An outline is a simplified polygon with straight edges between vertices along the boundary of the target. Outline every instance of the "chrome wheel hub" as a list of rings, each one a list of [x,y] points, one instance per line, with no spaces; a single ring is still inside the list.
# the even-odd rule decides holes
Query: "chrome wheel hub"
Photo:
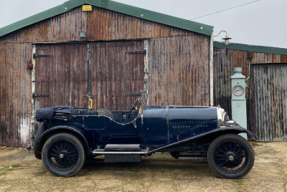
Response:
[[[234,161],[234,157],[232,156],[230,156],[228,157],[229,161]]]
[[[61,159],[65,158],[64,157],[64,154],[60,154],[59,157]]]

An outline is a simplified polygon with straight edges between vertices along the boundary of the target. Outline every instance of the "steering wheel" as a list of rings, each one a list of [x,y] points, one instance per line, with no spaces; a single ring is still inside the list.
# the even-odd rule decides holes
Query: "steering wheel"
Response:
[[[130,118],[132,113],[134,110],[138,110],[137,106],[137,102],[138,104],[139,99],[136,99],[132,106],[132,107],[129,113],[128,118]]]

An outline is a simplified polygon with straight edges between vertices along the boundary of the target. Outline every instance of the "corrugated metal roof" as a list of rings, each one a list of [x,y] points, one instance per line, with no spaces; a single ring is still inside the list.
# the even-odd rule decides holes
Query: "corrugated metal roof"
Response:
[[[232,43],[226,46],[224,43],[220,42],[214,42],[214,47],[217,48],[228,49],[239,50],[252,52],[267,53],[283,55],[287,55],[287,49],[282,48],[270,47],[263,46],[249,45],[244,44]]]
[[[120,3],[109,0],[70,0],[60,5],[40,13],[19,21],[7,26],[0,29],[0,37],[1,37],[12,32],[33,24],[55,16],[69,11],[74,8],[80,6],[84,4],[89,4],[98,7],[121,13],[151,21],[171,26],[211,36],[213,30],[213,26],[211,26],[191,21],[171,16],[140,8]]]

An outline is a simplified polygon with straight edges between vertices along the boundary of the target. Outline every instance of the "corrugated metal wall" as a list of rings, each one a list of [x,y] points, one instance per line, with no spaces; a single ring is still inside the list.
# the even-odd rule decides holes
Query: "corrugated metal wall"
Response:
[[[27,62],[32,60],[32,45],[36,43],[73,42],[80,42],[78,31],[87,31],[87,40],[94,41],[137,40],[149,39],[149,48],[153,57],[149,61],[150,70],[152,73],[148,74],[148,83],[151,96],[151,104],[159,104],[208,105],[209,100],[208,67],[209,41],[210,37],[184,30],[160,24],[110,11],[94,7],[92,12],[82,12],[80,6],[66,13],[40,22],[24,28],[0,38],[1,64],[1,76],[0,89],[1,97],[0,102],[1,112],[1,117],[0,132],[1,136],[0,145],[17,146],[24,146],[29,142],[23,130],[30,129],[31,115],[31,97],[32,93],[31,86],[31,71],[26,69]],[[175,71],[169,79],[168,67]],[[165,85],[169,85],[168,89],[162,90]],[[169,50],[170,55],[163,52]],[[185,68],[191,71],[184,72]],[[157,38],[154,42],[151,38]],[[162,46],[159,46],[159,42],[162,42]],[[19,92],[11,91],[15,89]],[[5,112],[1,110],[5,108]]]
[[[221,105],[227,111],[230,116],[231,112],[231,84],[230,77],[234,74],[233,71],[235,67],[242,67],[242,74],[247,77],[249,76],[248,59],[247,52],[238,50],[231,50],[218,48],[214,48],[214,105]],[[255,97],[255,86],[260,86],[257,89],[261,86],[260,81],[255,81],[254,79],[255,83],[251,84],[251,88],[252,100],[250,108],[251,118],[247,120],[252,124],[248,128],[255,133],[259,134],[258,133],[259,130],[264,131],[265,134],[268,134],[266,129],[258,127],[260,121],[262,124],[262,119],[266,119],[270,118],[273,113],[267,107],[263,113],[259,114],[259,109],[257,104],[254,99],[258,98],[262,104],[266,103],[265,107],[270,103],[272,98],[272,102],[276,102],[276,97],[280,97],[280,95],[275,96],[279,92],[271,92],[267,94],[270,90],[265,90],[267,95],[273,94],[275,97],[270,97],[265,101],[267,97]],[[260,72],[254,70],[257,70],[257,64],[264,63],[266,67],[279,65],[281,63],[287,63],[287,55],[280,55],[264,53],[253,53],[253,58],[251,62],[251,66],[253,70],[252,74],[254,75],[257,74],[257,78],[265,79],[266,82],[273,82],[273,79],[263,74],[261,75],[262,69]],[[274,137],[274,139],[270,137],[266,138],[260,136],[259,140],[264,141],[280,141]],[[268,128],[274,130],[276,126],[280,126],[277,120],[277,125],[273,124],[273,126]],[[278,75],[273,78],[281,78]],[[248,89],[246,89],[246,96],[248,93]],[[264,135],[262,131],[260,134]],[[282,112],[281,115],[285,115]]]
[[[253,72],[252,85],[253,89],[252,104],[252,109],[254,116],[252,120],[252,130],[258,137],[260,141],[287,141],[287,63],[285,64],[254,65],[252,70]]]

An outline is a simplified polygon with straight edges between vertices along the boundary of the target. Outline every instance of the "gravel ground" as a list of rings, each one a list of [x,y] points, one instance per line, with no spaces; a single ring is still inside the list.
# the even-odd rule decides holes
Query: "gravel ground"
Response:
[[[287,192],[287,143],[266,143],[252,142],[255,152],[256,158],[254,167],[249,174],[242,179],[236,180],[229,180],[217,178],[211,170],[206,162],[194,162],[173,159],[168,153],[159,153],[147,158],[143,158],[141,163],[120,164],[118,163],[104,163],[103,158],[97,158],[92,161],[87,161],[83,168],[76,176],[68,178],[55,177],[46,170],[41,161],[36,159],[33,155],[24,149],[18,148],[10,148],[0,147],[0,191],[138,191],[154,191],[158,192],[163,191],[226,191],[230,192],[235,191],[264,191],[269,192],[278,191]]]

